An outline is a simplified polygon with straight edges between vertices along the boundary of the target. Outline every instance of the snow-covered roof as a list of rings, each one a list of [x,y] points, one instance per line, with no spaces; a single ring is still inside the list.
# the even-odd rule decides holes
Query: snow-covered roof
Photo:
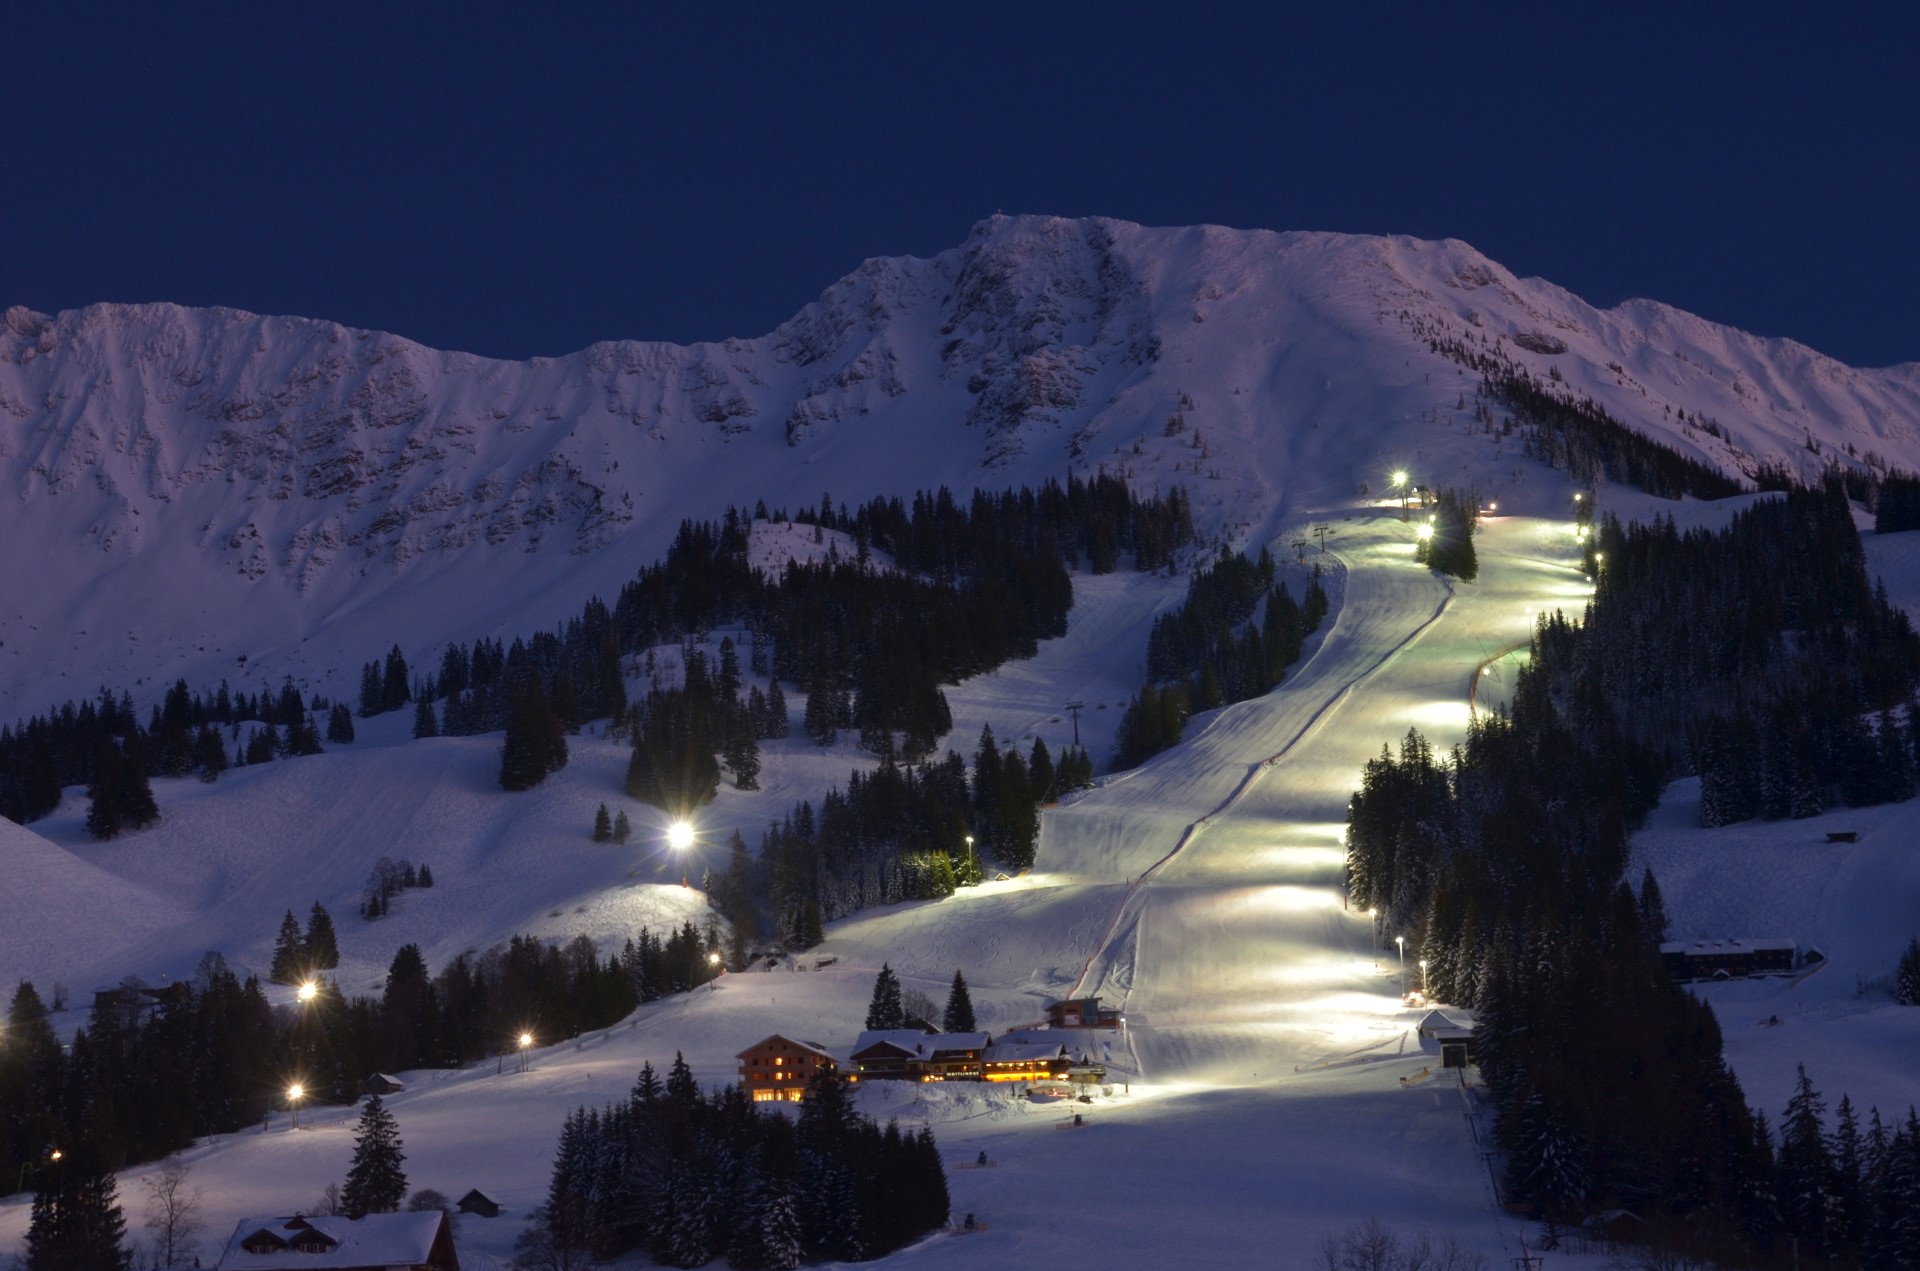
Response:
[[[357,1219],[329,1216],[248,1218],[238,1223],[217,1264],[218,1271],[276,1271],[281,1268],[380,1268],[427,1263],[446,1215],[438,1210],[419,1212],[370,1214]],[[330,1247],[309,1251],[292,1245],[309,1228],[333,1241]],[[263,1230],[281,1242],[280,1246],[259,1254],[242,1247]]]
[[[1066,1052],[1064,1045],[1058,1043],[1030,1042],[1007,1042],[1003,1040],[996,1042],[988,1048],[983,1057],[984,1063],[1028,1062],[1039,1059],[1051,1059],[1063,1057]]]
[[[1792,951],[1798,947],[1794,940],[1768,939],[1674,941],[1663,942],[1660,946],[1661,954],[1682,953],[1694,956],[1710,956],[1763,951]]]
[[[1452,1019],[1438,1009],[1430,1011],[1420,1019],[1416,1031],[1422,1036],[1430,1036],[1442,1033],[1466,1033],[1472,1031],[1472,1025],[1461,1023]]]
[[[924,1043],[927,1047],[927,1053],[956,1050],[977,1050],[985,1048],[991,1040],[990,1035],[982,1031],[970,1032],[939,1033],[926,1036]]]
[[[926,1056],[931,1054],[934,1047],[930,1044],[938,1034],[928,1034],[916,1029],[894,1029],[890,1030],[869,1030],[861,1032],[856,1039],[852,1052],[857,1055],[872,1047],[885,1044],[894,1047],[909,1055]]]
[[[780,1041],[817,1053],[823,1057],[833,1059],[832,1055],[823,1044],[813,1041],[795,1038],[782,1034],[774,1034],[765,1038],[737,1054],[735,1058],[744,1058],[748,1055],[773,1042]]]

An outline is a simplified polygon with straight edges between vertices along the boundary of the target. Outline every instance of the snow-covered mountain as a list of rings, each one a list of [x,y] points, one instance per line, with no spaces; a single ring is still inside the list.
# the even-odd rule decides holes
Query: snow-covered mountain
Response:
[[[164,305],[99,305],[50,317],[13,307],[0,320],[0,533],[7,546],[0,628],[0,700],[16,714],[111,683],[297,678],[325,692],[351,689],[353,669],[397,641],[423,655],[447,639],[528,630],[614,589],[662,548],[679,520],[762,498],[775,507],[948,486],[1004,486],[1108,466],[1144,484],[1186,482],[1205,531],[1236,538],[1431,452],[1474,378],[1428,349],[1433,333],[1478,339],[1602,402],[1619,418],[1734,473],[1767,461],[1807,469],[1850,454],[1920,468],[1920,364],[1858,371],[1791,341],[1751,336],[1645,300],[1601,311],[1546,281],[1518,278],[1462,242],[1198,228],[1152,229],[1115,221],[995,216],[938,257],[869,260],[768,336],[710,344],[606,342],[566,357],[503,363],[320,321]]]

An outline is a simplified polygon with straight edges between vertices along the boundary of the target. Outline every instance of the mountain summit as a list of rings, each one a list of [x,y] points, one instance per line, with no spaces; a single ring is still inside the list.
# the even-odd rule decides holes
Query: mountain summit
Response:
[[[522,631],[617,585],[661,550],[680,520],[763,499],[770,505],[1027,483],[1104,466],[1142,484],[1186,483],[1202,530],[1221,539],[1266,532],[1428,450],[1473,395],[1478,377],[1434,350],[1443,340],[1493,350],[1685,453],[1739,476],[1768,463],[1810,472],[1832,460],[1920,467],[1920,365],[1854,370],[1790,340],[1758,338],[1646,300],[1601,311],[1542,279],[1520,279],[1460,241],[1143,226],[1108,220],[994,216],[937,257],[870,259],[769,335],[688,346],[622,340],[526,363],[490,360],[326,322],[161,304],[102,304],[49,317],[15,306],[0,319],[0,533],[8,544],[8,599],[0,604],[0,691],[23,712],[112,683],[283,672],[342,692],[341,672],[384,650],[400,632],[424,650],[451,638]]]

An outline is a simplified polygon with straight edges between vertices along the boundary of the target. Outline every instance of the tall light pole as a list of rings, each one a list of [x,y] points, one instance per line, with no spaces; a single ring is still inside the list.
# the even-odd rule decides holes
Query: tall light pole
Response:
[[[291,1117],[291,1129],[298,1130],[298,1106],[305,1093],[303,1084],[296,1082],[289,1085],[287,1093]]]
[[[970,885],[975,885],[980,881],[976,855],[974,848],[974,836],[968,833],[965,837],[969,855],[969,879]]]
[[[719,952],[709,952],[708,959],[710,968],[709,991],[711,992],[715,990],[720,972],[720,964],[721,958]]]
[[[667,845],[681,860],[683,874],[682,885],[688,886],[687,865],[687,853],[695,842],[695,831],[690,821],[681,818],[670,825],[667,832]]]
[[[42,1165],[29,1161],[23,1161],[17,1178],[15,1191],[18,1192],[24,1189],[24,1180],[29,1172],[38,1172],[42,1169]],[[58,1148],[49,1148],[46,1158],[47,1163],[56,1163],[62,1158],[63,1154]]]
[[[1424,998],[1428,992],[1427,973],[1428,961],[1422,958],[1418,963],[1421,974],[1421,993]]]
[[[533,1036],[530,1032],[524,1031],[518,1035],[519,1071],[524,1074],[527,1064],[527,1053],[534,1040]]]
[[[1404,957],[1404,936],[1396,936],[1396,943],[1398,947],[1398,953],[1400,972],[1400,987],[1403,998],[1405,994],[1404,973],[1405,962]]]
[[[1379,928],[1377,907],[1371,907],[1368,912],[1372,934],[1372,953],[1376,972],[1378,968],[1378,952]]]

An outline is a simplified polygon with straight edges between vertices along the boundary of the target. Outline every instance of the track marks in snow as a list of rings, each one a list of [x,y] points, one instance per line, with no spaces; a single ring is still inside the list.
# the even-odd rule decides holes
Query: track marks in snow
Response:
[[[1229,813],[1261,778],[1319,730],[1360,684],[1382,671],[1444,616],[1457,594],[1450,580],[1442,580],[1447,590],[1432,612],[1406,635],[1382,653],[1378,658],[1342,683],[1277,751],[1249,767],[1244,776],[1214,808],[1187,825],[1170,849],[1129,883],[1100,942],[1088,956],[1068,996],[1081,997],[1092,979],[1096,962],[1105,962],[1098,982],[1104,984],[1109,980],[1114,959],[1110,953],[1130,912],[1136,914],[1145,889],[1154,876],[1191,844],[1212,821]],[[1132,991],[1138,942],[1137,921],[1127,927],[1129,951],[1124,992]]]

